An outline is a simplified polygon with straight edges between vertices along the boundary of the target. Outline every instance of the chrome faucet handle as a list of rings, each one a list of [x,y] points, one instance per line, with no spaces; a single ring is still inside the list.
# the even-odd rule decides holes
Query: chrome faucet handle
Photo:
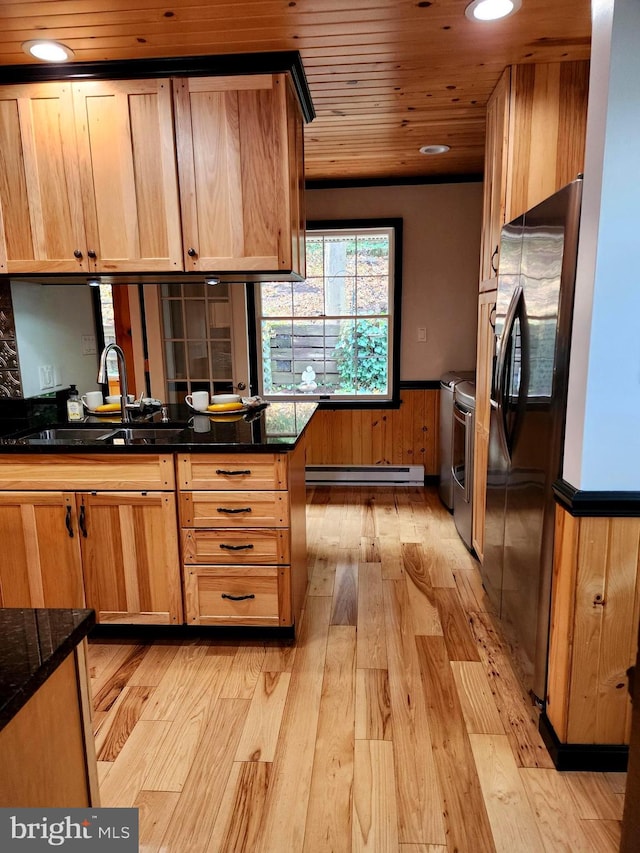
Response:
[[[165,423],[169,422],[168,414],[168,410],[167,406],[162,406],[161,411],[161,419],[163,423]]]

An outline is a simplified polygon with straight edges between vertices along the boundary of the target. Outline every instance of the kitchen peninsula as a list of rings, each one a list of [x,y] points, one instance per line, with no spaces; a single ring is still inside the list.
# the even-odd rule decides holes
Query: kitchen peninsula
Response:
[[[163,423],[158,416],[125,424],[92,417],[80,424],[33,423],[18,433],[0,440],[0,531],[9,551],[0,571],[0,604],[5,607],[93,607],[99,624],[255,626],[284,629],[293,636],[307,585],[305,517],[305,467],[304,432],[316,408],[316,403],[272,403],[266,408],[228,416],[195,414],[182,406],[169,407],[169,420]]]
[[[0,762],[3,770],[0,776],[0,807],[77,807],[99,805],[94,743],[91,731],[91,705],[88,683],[84,639],[94,624],[94,614],[88,610],[49,610],[12,608],[0,610]]]

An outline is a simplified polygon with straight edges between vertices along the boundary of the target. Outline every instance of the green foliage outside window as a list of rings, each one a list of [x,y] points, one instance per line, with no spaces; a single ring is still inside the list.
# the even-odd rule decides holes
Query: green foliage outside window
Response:
[[[387,324],[385,320],[377,319],[359,319],[353,324],[349,324],[342,332],[335,348],[335,358],[338,371],[345,387],[359,393],[373,394],[387,393],[387,359],[388,349]]]

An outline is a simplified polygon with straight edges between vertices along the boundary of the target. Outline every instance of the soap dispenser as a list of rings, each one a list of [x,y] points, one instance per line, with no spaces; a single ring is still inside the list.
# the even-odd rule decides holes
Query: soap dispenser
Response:
[[[76,385],[72,384],[70,387],[67,402],[67,417],[68,421],[80,421],[83,417],[83,407],[82,402],[77,390]]]

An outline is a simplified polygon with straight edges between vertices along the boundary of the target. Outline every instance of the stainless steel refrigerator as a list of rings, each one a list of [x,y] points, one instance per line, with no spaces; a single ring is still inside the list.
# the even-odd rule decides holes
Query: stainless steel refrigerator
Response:
[[[496,346],[492,382],[484,560],[482,566],[483,584],[501,620],[523,683],[541,704],[545,699],[555,512],[552,485],[561,475],[570,346],[582,184],[579,178],[502,229],[495,321]]]

